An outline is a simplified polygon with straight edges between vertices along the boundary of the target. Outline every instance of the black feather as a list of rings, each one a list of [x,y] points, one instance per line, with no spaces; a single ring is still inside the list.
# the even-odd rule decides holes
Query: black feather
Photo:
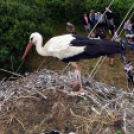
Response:
[[[71,46],[86,46],[84,52],[82,53],[80,53],[71,57],[65,58],[61,61],[65,62],[78,61],[86,59],[95,58],[99,57],[100,56],[112,55],[118,53],[122,52],[121,51],[121,47],[119,43],[114,41],[97,39],[89,39],[88,37],[79,35],[72,35],[77,39],[74,39],[74,40],[70,42]]]

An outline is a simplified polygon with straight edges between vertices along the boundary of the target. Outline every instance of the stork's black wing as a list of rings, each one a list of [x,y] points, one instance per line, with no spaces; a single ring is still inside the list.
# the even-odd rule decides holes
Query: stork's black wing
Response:
[[[121,47],[119,43],[114,41],[97,39],[89,39],[88,37],[79,35],[72,35],[76,38],[74,40],[70,42],[71,46],[85,46],[85,49],[83,53],[79,53],[78,55],[74,55],[74,56],[63,59],[64,62],[75,61],[83,60],[85,59],[96,58],[100,56],[112,55],[118,53],[122,52],[121,51]]]

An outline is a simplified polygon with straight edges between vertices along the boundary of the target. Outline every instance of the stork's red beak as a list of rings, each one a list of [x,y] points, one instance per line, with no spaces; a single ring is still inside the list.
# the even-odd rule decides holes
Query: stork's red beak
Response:
[[[22,57],[23,60],[31,48],[33,44],[30,42],[29,42],[26,48],[25,52]]]

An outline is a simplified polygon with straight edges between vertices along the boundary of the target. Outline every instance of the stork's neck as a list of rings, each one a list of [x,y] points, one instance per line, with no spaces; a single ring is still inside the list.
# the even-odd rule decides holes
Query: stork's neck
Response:
[[[46,56],[48,56],[48,54],[46,50],[45,51],[45,47],[43,47],[43,39],[41,39],[37,41],[36,45],[36,49],[39,55]]]

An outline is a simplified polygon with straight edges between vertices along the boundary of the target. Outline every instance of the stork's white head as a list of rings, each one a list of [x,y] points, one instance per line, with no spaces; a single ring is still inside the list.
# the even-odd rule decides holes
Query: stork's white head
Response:
[[[29,40],[29,42],[27,46],[24,54],[22,58],[23,60],[31,48],[33,44],[36,45],[37,45],[37,42],[40,41],[42,42],[42,37],[40,33],[36,32],[35,32],[31,34]]]
[[[35,32],[31,34],[29,39],[29,43],[30,42],[35,45],[36,45],[39,40],[43,41],[42,40],[42,37],[40,33],[36,32]]]

